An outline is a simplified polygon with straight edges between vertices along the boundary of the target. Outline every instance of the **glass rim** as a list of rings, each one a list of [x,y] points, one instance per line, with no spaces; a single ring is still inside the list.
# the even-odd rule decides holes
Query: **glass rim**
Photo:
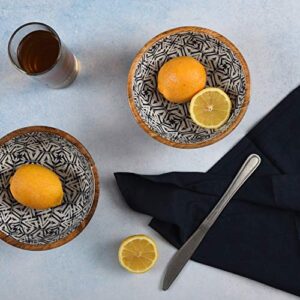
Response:
[[[46,24],[41,22],[30,22],[24,24],[20,26],[14,31],[9,40],[8,45],[8,55],[11,62],[18,70],[25,74],[29,76],[38,76],[44,74],[48,72],[55,67],[61,57],[61,50],[62,46],[60,38],[56,31],[53,28]],[[41,72],[37,73],[29,73],[27,72],[22,68],[17,65],[11,54],[11,44],[13,39],[18,32],[23,28],[30,25],[40,25],[45,27],[53,34],[54,34],[58,41],[59,45],[59,52],[57,57],[54,63],[47,69]]]

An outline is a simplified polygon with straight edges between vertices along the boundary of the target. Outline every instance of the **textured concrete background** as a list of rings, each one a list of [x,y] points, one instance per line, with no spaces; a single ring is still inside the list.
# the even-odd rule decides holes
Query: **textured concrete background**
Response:
[[[250,128],[279,102],[288,92],[300,83],[300,1],[225,0],[197,1],[84,1],[80,0],[50,1],[18,0],[8,1],[0,0],[0,136],[15,129],[30,125],[50,125],[67,131],[82,141],[92,154],[101,173],[101,194],[99,206],[90,224],[78,238],[63,247],[46,252],[30,252],[14,248],[0,241],[0,298],[7,300],[24,299],[64,300],[95,299],[206,299],[244,299],[286,300],[294,297],[256,282],[193,262],[188,263],[181,277],[168,293],[160,291],[159,286],[165,266],[175,250],[147,226],[149,217],[135,213],[126,206],[120,196],[113,177],[113,171],[130,171],[153,174],[171,171],[205,171],[227,152]],[[210,28],[224,35],[234,42],[243,54],[250,68],[252,88],[251,104],[245,117],[237,129],[222,141],[203,149],[193,150],[182,150],[170,148],[151,139],[136,125],[128,107],[126,91],[127,72],[134,55],[148,39],[165,30],[183,25],[195,25]],[[61,90],[52,90],[30,80],[13,68],[7,57],[7,42],[12,32],[20,25],[32,21],[42,21],[53,27],[79,59],[82,67],[79,77],[71,87]],[[157,240],[161,258],[153,270],[143,275],[130,275],[119,267],[117,259],[118,244],[125,236],[138,233],[149,234]]]

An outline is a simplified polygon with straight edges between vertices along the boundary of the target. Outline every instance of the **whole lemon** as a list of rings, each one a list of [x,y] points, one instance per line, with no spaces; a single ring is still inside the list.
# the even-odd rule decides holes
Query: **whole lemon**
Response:
[[[159,71],[158,76],[158,89],[161,94],[168,100],[175,103],[182,103],[188,101],[198,92],[205,87],[206,81],[206,72],[204,66],[197,60],[191,57],[185,56],[177,57],[170,60],[163,65]]]
[[[10,190],[14,198],[20,203],[31,208],[36,209],[46,209],[60,205],[61,205],[63,197],[63,191],[62,184],[58,176],[51,170],[43,166],[34,164],[28,164],[20,167],[16,170],[15,174],[11,177],[10,182]]]

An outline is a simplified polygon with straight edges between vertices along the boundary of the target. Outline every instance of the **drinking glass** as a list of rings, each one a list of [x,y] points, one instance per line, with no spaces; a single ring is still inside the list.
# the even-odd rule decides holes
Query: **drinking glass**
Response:
[[[20,26],[12,35],[8,44],[8,53],[11,61],[17,69],[28,76],[44,83],[51,88],[63,88],[71,84],[75,79],[79,70],[79,64],[76,58],[63,43],[56,32],[49,26],[45,24],[37,22],[32,22]]]

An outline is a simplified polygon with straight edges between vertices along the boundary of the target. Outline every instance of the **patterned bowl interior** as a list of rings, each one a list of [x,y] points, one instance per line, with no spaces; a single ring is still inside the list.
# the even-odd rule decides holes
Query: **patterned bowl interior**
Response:
[[[193,144],[207,141],[229,128],[239,114],[244,103],[246,91],[246,80],[241,63],[237,58],[230,48],[218,39],[208,34],[190,31],[172,34],[157,41],[146,51],[137,64],[134,72],[134,76],[132,88],[134,105],[143,122],[148,126],[150,130],[156,133],[163,138],[176,143],[185,144]],[[198,60],[205,66],[207,74],[207,86],[218,87],[224,90],[229,96],[233,105],[231,115],[227,123],[217,130],[204,129],[193,123],[190,117],[188,109],[188,103],[182,104],[174,104],[164,99],[157,89],[157,78],[158,72],[164,63],[171,59],[179,56],[191,56]]]
[[[92,206],[94,197],[94,177],[88,161],[72,143],[57,135],[44,132],[31,132],[16,137],[3,144],[0,149],[0,230],[7,235],[20,242],[28,244],[43,245],[57,241],[64,238],[80,225],[87,215]],[[62,181],[63,185],[64,195],[63,203],[61,206],[46,210],[35,210],[24,206],[16,202],[11,195],[9,188],[9,179],[17,168],[23,164],[29,163],[35,163],[43,165],[56,172]]]

